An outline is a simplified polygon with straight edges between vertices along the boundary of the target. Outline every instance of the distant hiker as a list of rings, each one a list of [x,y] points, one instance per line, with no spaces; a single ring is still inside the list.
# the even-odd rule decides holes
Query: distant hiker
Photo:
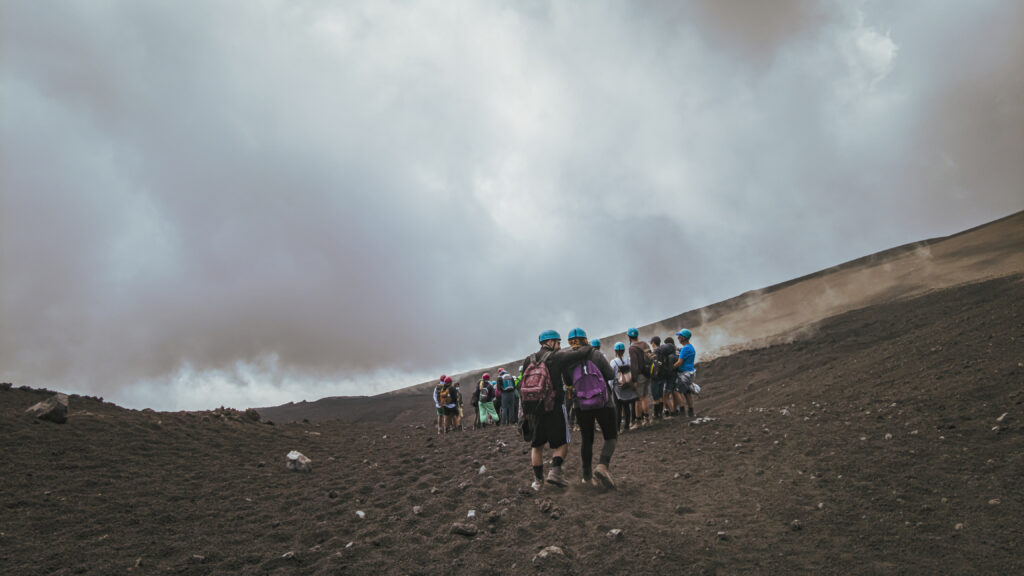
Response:
[[[501,423],[507,425],[515,423],[516,393],[515,381],[511,374],[502,369],[499,373],[499,386],[502,391],[502,401],[500,415]]]
[[[450,377],[446,377],[438,394],[439,403],[442,409],[442,425],[443,433],[454,427],[455,414],[457,416],[457,404],[454,397],[454,388]]]
[[[652,362],[648,372],[651,379],[651,397],[653,401],[653,408],[652,418],[657,419],[661,418],[663,407],[663,397],[666,378],[658,371],[657,357],[655,353],[655,362]],[[661,338],[655,334],[650,341],[650,347],[655,352],[661,345]]]
[[[676,388],[676,369],[674,365],[676,358],[676,351],[675,342],[671,337],[667,337],[663,344],[658,336],[651,338],[651,344],[654,351],[654,359],[650,371],[652,379],[652,397],[655,401],[654,412],[655,417],[671,418],[670,414],[673,409],[673,392]]]
[[[637,397],[636,389],[632,382],[628,355],[626,355],[625,343],[619,342],[614,345],[615,358],[611,361],[611,365],[615,372],[615,377],[613,385],[617,401],[616,406],[618,427],[620,432],[629,430],[633,421],[633,412]]]
[[[664,401],[666,414],[670,417],[678,414],[679,409],[682,405],[682,397],[678,389],[678,375],[677,370],[674,365],[677,358],[677,350],[675,342],[672,336],[668,336],[663,343],[655,352],[656,360],[662,368],[666,378],[665,382]]]
[[[563,475],[562,467],[570,439],[564,400],[564,372],[567,367],[584,359],[592,349],[588,344],[576,350],[561,350],[561,336],[555,330],[546,330],[539,335],[540,350],[526,358],[522,364],[525,368],[521,384],[521,408],[525,419],[522,423],[524,439],[531,442],[531,459],[535,480],[531,485],[534,490],[540,490],[545,478],[543,472],[543,448],[546,443],[553,450],[552,467],[545,480],[549,483],[563,487],[568,485]]]
[[[498,423],[498,417],[493,404],[494,396],[494,391],[490,381],[490,373],[485,373],[477,388],[477,393],[479,416],[479,424],[482,428],[493,421]]]
[[[439,434],[443,432],[444,413],[439,395],[445,383],[446,375],[442,374],[433,391],[433,399],[436,407],[437,419],[436,427]]]
[[[463,426],[462,422],[464,413],[463,406],[463,398],[461,393],[460,382],[454,382],[453,393],[457,407],[457,413],[455,417],[455,428],[461,431],[463,430]]]
[[[615,483],[608,468],[616,446],[618,433],[615,408],[614,393],[608,383],[615,377],[615,371],[598,348],[592,347],[590,353],[582,360],[568,367],[564,378],[571,382],[575,397],[575,406],[582,437],[581,448],[583,483],[591,484],[598,480],[605,488],[614,489]],[[595,423],[600,426],[604,440],[598,466],[592,469],[593,446],[595,433]],[[575,351],[588,343],[585,331],[580,328],[576,328],[569,332],[569,344]]]
[[[499,373],[496,380],[489,382],[490,387],[493,400],[493,405],[497,418],[496,425],[501,425],[501,420],[500,418],[502,402],[502,390],[500,384],[500,373]]]
[[[647,425],[650,412],[651,398],[651,390],[649,372],[649,368],[653,360],[653,353],[647,343],[639,339],[639,331],[635,328],[631,328],[626,332],[630,342],[629,348],[630,366],[633,380],[638,396],[635,415],[640,426]]]
[[[679,338],[680,345],[678,357],[675,366],[679,373],[678,385],[685,399],[688,411],[688,416],[691,418],[695,417],[695,412],[693,406],[693,395],[696,390],[695,379],[695,361],[696,355],[694,347],[690,343],[690,339],[692,335],[691,331],[687,329],[683,329],[676,333]]]

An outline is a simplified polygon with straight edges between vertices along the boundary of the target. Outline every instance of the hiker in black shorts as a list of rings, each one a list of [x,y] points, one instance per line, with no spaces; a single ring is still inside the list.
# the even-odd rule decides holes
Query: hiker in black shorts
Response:
[[[531,486],[534,490],[540,490],[544,481],[543,466],[543,448],[546,443],[553,451],[552,468],[547,475],[546,482],[563,487],[568,485],[563,475],[562,467],[570,439],[564,397],[564,370],[571,364],[580,362],[593,349],[587,344],[576,350],[561,349],[561,337],[555,330],[548,330],[540,333],[539,340],[541,347],[538,352],[527,357],[522,363],[526,368],[521,383],[521,407],[526,420],[523,424],[524,439],[531,442],[531,459],[535,480]]]

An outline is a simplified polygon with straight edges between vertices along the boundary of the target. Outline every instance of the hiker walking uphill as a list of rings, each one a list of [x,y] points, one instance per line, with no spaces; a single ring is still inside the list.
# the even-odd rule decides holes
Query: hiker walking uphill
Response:
[[[616,374],[599,348],[592,347],[590,353],[579,362],[567,368],[565,378],[570,382],[575,394],[577,417],[582,436],[581,451],[583,484],[591,484],[599,480],[605,488],[614,489],[616,486],[609,470],[610,463],[616,446],[618,433],[614,398],[609,382]],[[595,423],[600,426],[604,441],[597,468],[592,468]],[[569,332],[569,343],[573,350],[579,349],[587,343],[586,334],[580,327]]]
[[[515,414],[514,410],[516,406],[515,397],[516,394],[515,381],[512,376],[502,368],[499,371],[498,386],[501,390],[502,394],[502,400],[500,412],[500,423],[506,425],[515,423]]]
[[[655,359],[651,369],[652,379],[652,395],[656,403],[655,412],[656,417],[670,418],[677,406],[674,395],[676,388],[677,373],[674,365],[677,353],[675,343],[671,336],[665,338],[663,344],[658,336],[651,339]]]
[[[446,375],[442,374],[438,382],[435,386],[433,392],[433,402],[434,400],[437,416],[437,420],[436,427],[439,434],[443,433],[444,415],[444,411],[441,402],[440,393],[445,383]]]
[[[635,415],[638,425],[643,426],[647,424],[650,410],[651,398],[649,367],[653,359],[653,354],[648,343],[639,339],[639,331],[635,328],[630,328],[627,332],[627,336],[630,342],[629,347],[629,361],[632,377],[638,396]]]
[[[695,361],[696,355],[694,347],[690,344],[691,330],[683,329],[676,333],[680,340],[679,354],[675,366],[679,373],[678,386],[684,397],[687,406],[689,418],[695,417],[695,412],[693,406],[693,395],[700,391],[695,382]]]
[[[497,424],[499,419],[494,406],[494,390],[491,384],[489,373],[485,373],[482,378],[477,389],[477,394],[479,413],[480,426],[484,427],[492,421]]]
[[[616,372],[613,386],[617,400],[616,404],[617,420],[620,431],[626,431],[635,426],[632,418],[637,397],[635,387],[632,382],[632,376],[629,364],[629,357],[626,353],[625,343],[617,342],[614,347],[616,357],[612,360],[611,365]]]
[[[540,350],[526,358],[522,364],[525,368],[520,388],[523,434],[525,439],[531,443],[531,462],[535,478],[531,486],[535,490],[540,490],[545,479],[543,471],[543,448],[546,443],[553,450],[552,467],[547,476],[546,482],[563,487],[567,486],[562,470],[562,464],[567,453],[570,437],[564,400],[565,383],[563,375],[567,367],[584,359],[593,349],[587,344],[575,350],[561,350],[561,336],[555,330],[546,330],[539,335]]]

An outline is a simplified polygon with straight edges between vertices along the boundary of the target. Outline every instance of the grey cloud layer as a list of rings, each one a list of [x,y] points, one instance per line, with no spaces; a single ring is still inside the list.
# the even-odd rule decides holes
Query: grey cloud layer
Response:
[[[206,404],[256,404],[301,390],[359,393],[415,383],[421,375],[521,356],[542,328],[582,325],[597,336],[654,320],[896,244],[955,231],[1024,208],[1022,48],[1019,3],[935,3],[924,18],[910,6],[792,1],[739,9],[740,3],[651,4],[642,12],[630,3],[281,3],[5,3],[0,33],[0,378],[168,408],[202,401],[181,391],[207,373]]]

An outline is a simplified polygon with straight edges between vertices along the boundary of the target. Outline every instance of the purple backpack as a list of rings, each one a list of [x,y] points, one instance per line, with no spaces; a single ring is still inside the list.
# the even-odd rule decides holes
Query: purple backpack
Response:
[[[595,364],[589,358],[573,368],[572,375],[573,386],[580,409],[584,411],[594,410],[602,408],[607,404],[609,398],[607,384],[602,374]]]

